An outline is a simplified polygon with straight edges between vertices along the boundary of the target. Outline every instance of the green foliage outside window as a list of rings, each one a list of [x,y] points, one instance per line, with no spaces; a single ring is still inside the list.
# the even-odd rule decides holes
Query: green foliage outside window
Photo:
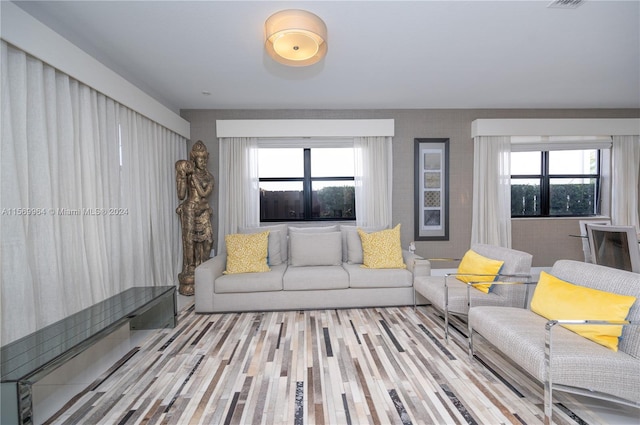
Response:
[[[355,190],[353,186],[329,186],[321,189],[317,191],[317,196],[320,218],[350,218],[355,216]]]
[[[559,184],[551,185],[550,202],[550,216],[590,216],[596,214],[596,187],[595,183],[590,183],[586,184]],[[540,186],[534,185],[521,185],[513,184],[511,187],[511,212],[512,216],[541,216],[540,193]]]

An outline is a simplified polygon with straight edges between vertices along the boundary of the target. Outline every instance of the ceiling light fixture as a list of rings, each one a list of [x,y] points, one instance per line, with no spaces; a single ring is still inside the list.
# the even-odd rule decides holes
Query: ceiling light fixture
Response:
[[[327,51],[327,29],[325,23],[316,15],[307,11],[294,9],[288,9],[273,14],[265,21],[265,47],[269,55],[279,63],[292,66],[308,66],[316,63],[324,57]]]

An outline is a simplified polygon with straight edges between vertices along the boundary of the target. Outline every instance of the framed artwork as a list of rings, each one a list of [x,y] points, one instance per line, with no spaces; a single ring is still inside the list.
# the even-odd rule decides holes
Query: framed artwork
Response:
[[[449,149],[449,138],[415,138],[414,162],[415,218],[415,240],[449,240]]]

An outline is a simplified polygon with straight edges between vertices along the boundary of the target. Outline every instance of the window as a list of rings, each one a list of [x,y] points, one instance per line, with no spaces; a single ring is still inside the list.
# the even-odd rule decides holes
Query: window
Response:
[[[260,194],[260,222],[279,221],[327,220],[355,220],[354,152],[352,147],[346,148],[260,148],[258,158]]]
[[[511,217],[580,216],[592,216],[598,214],[600,209],[599,200],[601,178],[600,167],[600,150],[596,149],[511,152]]]

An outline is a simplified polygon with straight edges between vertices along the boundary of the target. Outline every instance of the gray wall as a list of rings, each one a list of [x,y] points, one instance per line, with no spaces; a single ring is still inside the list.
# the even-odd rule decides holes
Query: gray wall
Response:
[[[450,219],[449,241],[417,242],[417,254],[427,258],[440,257],[460,258],[469,247],[471,230],[473,162],[473,143],[471,137],[471,121],[483,118],[640,118],[640,110],[514,110],[461,110],[182,110],[181,115],[191,123],[191,144],[202,139],[210,153],[209,168],[218,182],[218,147],[215,125],[215,120],[246,119],[395,119],[395,136],[393,140],[393,223],[402,223],[402,243],[405,248],[414,237],[414,203],[413,166],[414,138],[450,138]],[[577,219],[521,219],[512,221],[512,247],[534,254],[533,266],[551,266],[555,260],[562,258],[583,260],[581,240],[568,235],[579,233]],[[218,209],[218,192],[217,187],[210,202],[215,213]],[[441,262],[433,267],[455,267],[456,263]],[[217,214],[214,225],[217,234]]]

